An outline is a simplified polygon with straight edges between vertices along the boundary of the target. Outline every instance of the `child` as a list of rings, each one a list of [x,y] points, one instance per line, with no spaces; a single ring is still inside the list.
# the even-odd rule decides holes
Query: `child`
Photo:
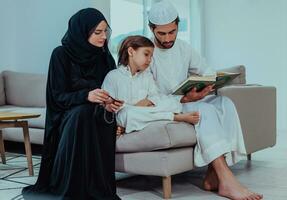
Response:
[[[177,101],[173,98],[159,93],[158,89],[151,73],[148,68],[152,58],[154,48],[154,44],[147,38],[142,36],[128,36],[121,44],[118,55],[118,68],[109,72],[106,76],[102,86],[103,89],[106,90],[113,99],[119,99],[125,102],[121,109],[117,112],[116,119],[119,126],[125,127],[125,132],[129,133],[133,131],[140,130],[147,126],[151,122],[161,120],[166,120],[184,122],[195,124],[199,121],[199,113],[196,112],[181,114],[182,107],[181,103]]]

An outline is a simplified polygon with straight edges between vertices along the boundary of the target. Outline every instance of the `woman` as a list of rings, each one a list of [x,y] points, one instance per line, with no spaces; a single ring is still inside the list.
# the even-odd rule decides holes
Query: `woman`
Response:
[[[46,125],[44,143],[41,165],[38,179],[35,185],[24,188],[22,193],[25,199],[54,199],[77,200],[81,199],[88,200],[115,200],[120,199],[116,194],[116,189],[114,173],[115,169],[115,151],[116,125],[113,113],[123,104],[120,102],[111,102],[108,93],[100,88],[106,74],[111,70],[115,68],[115,63],[107,47],[107,40],[109,32],[109,27],[105,18],[102,13],[95,9],[91,8],[87,8],[80,11],[70,18],[68,29],[62,40],[62,45],[54,49],[50,61],[46,92],[47,104]]]

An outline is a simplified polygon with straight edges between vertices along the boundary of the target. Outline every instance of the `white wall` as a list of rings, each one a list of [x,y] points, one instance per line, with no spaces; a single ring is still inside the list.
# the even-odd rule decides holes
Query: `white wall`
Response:
[[[277,103],[278,121],[277,125],[279,130],[287,130],[287,81],[286,77],[287,59],[287,0],[204,0],[204,43],[205,55],[209,64],[216,68],[220,68],[240,64],[244,64],[247,69],[247,81],[250,83],[258,83],[277,87]]]
[[[66,31],[69,18],[80,9],[93,6],[105,11],[104,13],[108,13],[106,9],[106,5],[110,1],[100,0],[102,1],[90,0],[51,0],[47,1],[31,0],[1,0],[0,7],[0,71],[9,69],[12,70],[26,72],[47,73],[50,56],[53,49],[61,43],[61,39]]]
[[[240,64],[244,64],[247,68],[247,79],[249,83],[260,83],[264,85],[273,85],[277,87],[278,109],[278,129],[282,129],[287,130],[287,82],[286,78],[287,56],[287,0],[197,0],[204,3],[202,9],[204,12],[201,21],[204,22],[203,48],[204,52],[208,62],[212,67],[219,68]],[[47,1],[31,0],[19,1],[21,0],[1,0],[0,5],[0,71],[9,69],[17,71],[43,73],[47,72],[51,51],[59,44],[67,28],[67,23],[70,16],[78,10],[82,8],[93,6],[102,11],[109,20],[110,8],[110,0],[51,0]]]
[[[15,41],[14,39],[16,34],[15,25],[16,16],[14,11],[14,7],[15,7],[13,2],[8,0],[3,1],[5,2],[1,1],[0,6],[0,69],[1,71],[6,68],[3,66],[14,66],[15,60],[12,58],[14,58],[15,50],[14,45],[15,47]]]

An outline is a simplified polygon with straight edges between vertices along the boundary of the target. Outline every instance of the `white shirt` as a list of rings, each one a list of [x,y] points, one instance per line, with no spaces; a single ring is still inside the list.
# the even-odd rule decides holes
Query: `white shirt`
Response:
[[[191,73],[200,74],[207,74],[214,73],[214,71],[207,67],[204,61],[196,51],[187,43],[177,38],[172,48],[168,49],[162,49],[155,47],[153,56],[153,60],[151,64],[151,70],[159,88],[161,92],[167,95],[171,94],[172,90],[188,77]]]
[[[102,88],[109,92],[110,96],[117,99],[124,100],[125,104],[134,105],[139,101],[143,99],[147,98],[152,101],[156,105],[157,105],[161,97],[159,90],[157,86],[149,69],[142,72],[137,73],[133,76],[129,68],[121,65],[119,68],[111,71],[107,74],[103,83]]]
[[[182,105],[176,100],[172,97],[167,96],[160,93],[158,88],[149,69],[132,75],[129,67],[119,66],[119,68],[111,71],[107,74],[103,83],[102,88],[108,92],[113,97],[117,99],[123,100],[125,102],[122,108],[117,113],[116,117],[118,125],[122,126],[126,128],[126,134],[135,130],[140,130],[149,125],[152,121],[165,120],[173,120],[174,116],[174,113],[179,113],[182,109]],[[149,99],[156,106],[149,107],[145,107],[135,106],[133,105],[145,98]]]

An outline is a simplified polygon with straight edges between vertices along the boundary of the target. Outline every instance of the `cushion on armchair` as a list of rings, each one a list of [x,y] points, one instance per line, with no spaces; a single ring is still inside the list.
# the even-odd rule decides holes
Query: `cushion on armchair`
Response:
[[[32,118],[27,120],[28,122],[28,126],[31,128],[38,128],[43,129],[45,128],[45,124],[46,108],[34,107],[22,107],[11,105],[4,105],[0,108],[2,112],[8,112],[25,113],[31,113],[40,114],[40,116],[36,118]]]
[[[145,152],[157,150],[162,149],[166,149],[170,148],[181,147],[192,146],[196,144],[196,139],[195,130],[193,126],[189,124],[183,122],[165,121],[157,121],[152,123],[140,131],[136,131],[128,134],[124,134],[118,137],[116,144],[116,152]]]
[[[6,104],[15,105],[15,106],[36,107],[45,107],[46,79],[47,81],[46,75],[28,73],[24,73],[9,71],[5,71],[1,74],[3,74],[5,86],[6,102]]]

